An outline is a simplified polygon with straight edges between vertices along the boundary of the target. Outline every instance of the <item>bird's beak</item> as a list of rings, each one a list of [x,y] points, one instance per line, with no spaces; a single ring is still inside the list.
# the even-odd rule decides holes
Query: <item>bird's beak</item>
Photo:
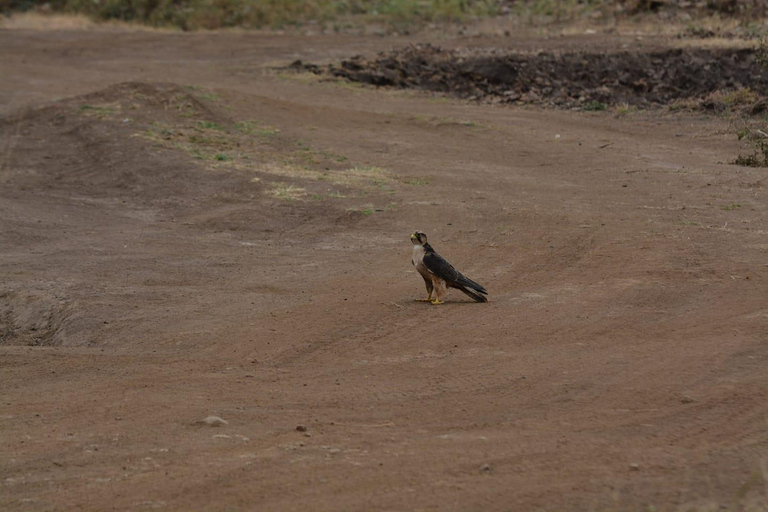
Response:
[[[410,237],[412,240],[415,239],[416,239],[416,235],[415,234],[411,234]]]

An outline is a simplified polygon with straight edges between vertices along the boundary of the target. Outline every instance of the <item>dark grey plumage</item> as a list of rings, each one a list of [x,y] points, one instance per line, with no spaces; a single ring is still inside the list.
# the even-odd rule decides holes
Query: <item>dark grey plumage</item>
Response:
[[[443,279],[448,287],[458,289],[473,299],[478,302],[487,302],[488,299],[484,296],[488,294],[486,289],[481,285],[470,279],[457,270],[434,250],[428,242],[423,245],[425,253],[422,261],[425,267],[433,274],[441,279]]]

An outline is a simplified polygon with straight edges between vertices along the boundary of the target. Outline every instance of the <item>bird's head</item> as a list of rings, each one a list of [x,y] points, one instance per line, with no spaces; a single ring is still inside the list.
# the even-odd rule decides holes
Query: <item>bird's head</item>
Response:
[[[413,244],[416,245],[423,245],[427,243],[427,236],[425,233],[418,231],[413,232],[410,237]]]

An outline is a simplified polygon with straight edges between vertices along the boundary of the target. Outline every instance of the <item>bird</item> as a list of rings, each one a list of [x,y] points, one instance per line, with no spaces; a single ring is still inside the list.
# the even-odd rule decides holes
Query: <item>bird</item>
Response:
[[[428,242],[426,233],[416,231],[409,236],[413,244],[412,263],[424,280],[428,294],[427,299],[417,299],[423,302],[430,302],[434,305],[443,304],[448,288],[454,288],[460,290],[477,302],[487,302],[487,290],[481,285],[466,277],[458,271],[446,260],[439,255]],[[431,299],[434,291],[435,298]]]

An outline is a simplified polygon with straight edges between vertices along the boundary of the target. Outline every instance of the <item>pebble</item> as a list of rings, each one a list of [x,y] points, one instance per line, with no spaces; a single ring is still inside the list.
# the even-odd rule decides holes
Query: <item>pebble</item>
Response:
[[[637,463],[630,463],[629,466],[631,470],[635,471],[639,471],[640,469],[640,465]]]
[[[485,463],[480,467],[480,472],[483,473],[490,473],[492,469],[490,465],[491,464]]]
[[[206,425],[214,427],[218,427],[220,426],[227,425],[229,422],[217,416],[208,416],[201,422]]]
[[[295,430],[299,432],[305,432],[307,431],[307,427],[303,425],[298,425]]]

